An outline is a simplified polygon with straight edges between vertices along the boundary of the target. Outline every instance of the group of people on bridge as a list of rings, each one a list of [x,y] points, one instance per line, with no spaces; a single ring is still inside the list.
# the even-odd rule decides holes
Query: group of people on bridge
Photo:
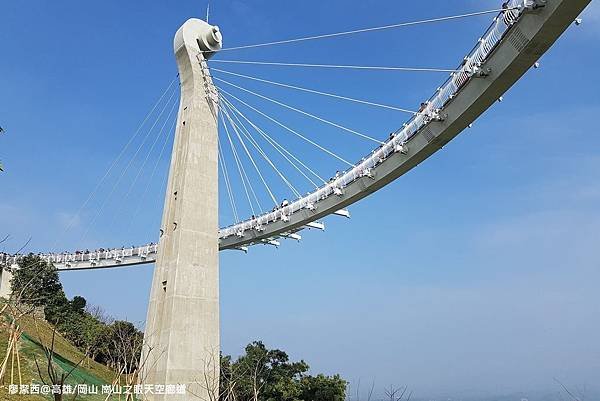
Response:
[[[454,99],[465,85],[475,76],[484,77],[488,74],[481,70],[482,65],[504,36],[517,21],[524,9],[533,9],[539,7],[538,0],[509,0],[502,3],[502,9],[491,27],[479,41],[477,46],[470,54],[465,57],[460,65],[444,85],[440,87],[432,98],[421,103],[420,107],[411,120],[403,125],[401,129],[391,133],[386,141],[350,169],[335,175],[323,186],[305,196],[291,202],[279,205],[269,212],[258,216],[254,215],[249,219],[220,230],[220,238],[226,238],[231,235],[243,235],[244,231],[250,229],[264,230],[263,225],[280,220],[288,221],[291,214],[306,208],[313,210],[316,203],[327,198],[332,195],[339,195],[343,193],[343,189],[361,177],[373,177],[373,169],[382,163],[393,154],[399,152],[406,153],[406,148],[405,144],[421,131],[424,126],[433,121],[440,121],[444,119],[442,113],[447,104]]]
[[[291,202],[285,199],[270,212],[258,216],[252,215],[250,219],[229,227],[220,231],[219,236],[224,237],[242,232],[246,229],[255,228],[279,219],[287,221],[290,215],[304,208],[310,208],[317,202],[333,194],[340,195],[344,187],[364,176],[372,176],[370,171],[396,152],[404,150],[404,144],[412,138],[430,121],[442,121],[441,112],[476,73],[503,36],[519,18],[523,8],[535,8],[538,0],[510,0],[503,3],[501,12],[488,32],[479,42],[478,47],[464,59],[452,76],[436,93],[432,98],[421,103],[419,109],[410,121],[399,130],[390,134],[389,138],[370,154],[350,169],[342,173],[338,172],[326,184],[307,196]],[[93,251],[85,250],[78,250],[73,253],[65,252],[61,254],[39,254],[50,261],[89,260],[104,258],[116,258],[148,252],[150,248],[156,253],[156,244],[151,242],[144,247],[99,248]],[[0,261],[17,258],[20,256],[1,253]]]
[[[147,245],[115,248],[100,248],[91,251],[88,249],[71,252],[66,251],[62,253],[30,253],[30,255],[34,255],[49,262],[65,263],[66,262],[81,262],[94,261],[102,259],[117,259],[132,256],[143,256],[157,252],[157,244],[153,242],[146,244]],[[0,252],[0,265],[5,266],[15,265],[25,254],[20,253],[12,254]]]

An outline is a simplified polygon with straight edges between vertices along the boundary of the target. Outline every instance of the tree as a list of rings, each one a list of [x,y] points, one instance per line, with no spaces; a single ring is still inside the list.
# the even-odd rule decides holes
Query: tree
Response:
[[[19,268],[15,270],[11,283],[11,289],[13,293],[23,293],[22,302],[35,306],[43,306],[52,305],[57,306],[66,300],[62,286],[59,279],[58,273],[52,264],[47,262],[38,256],[30,254],[21,258],[18,262]]]
[[[117,372],[131,373],[138,370],[143,340],[143,333],[138,330],[132,323],[125,321],[115,321],[112,325],[108,326],[97,338],[97,360],[112,368]]]
[[[143,340],[143,333],[138,330],[132,323],[125,321],[115,321],[102,332],[98,342],[101,346],[99,357],[105,359],[103,362],[113,369],[116,374],[113,384],[123,383],[127,386],[133,386],[139,383],[144,383],[144,378],[140,373],[148,359],[142,360],[141,355]],[[124,401],[132,401],[134,399],[132,394],[127,394]]]
[[[408,389],[406,386],[400,387],[395,387],[391,385],[390,385],[389,389],[386,389],[385,392],[386,399],[390,401],[402,401]],[[410,401],[410,399],[412,395],[412,391],[410,391],[407,396],[406,401]]]
[[[2,301],[3,305],[0,309],[0,316],[5,316],[8,320],[8,335],[7,346],[5,356],[0,366],[0,382],[4,383],[4,380],[10,356],[11,366],[11,384],[14,384],[13,375],[14,371],[15,359],[16,361],[19,385],[23,384],[22,380],[19,349],[20,349],[19,342],[21,338],[22,330],[20,327],[20,322],[21,318],[34,312],[34,307],[23,302],[24,294],[33,280],[33,279],[28,282],[24,283],[20,291],[11,292],[7,301]],[[0,243],[6,240],[8,237],[7,235]],[[1,269],[5,266],[0,266]]]
[[[53,324],[67,321],[71,312],[71,304],[68,300],[65,294],[56,269],[52,264],[47,262],[39,256],[30,254],[21,258],[18,262],[19,268],[14,271],[11,283],[11,289],[13,293],[22,293],[23,295],[21,302],[36,307],[43,307],[46,320]],[[82,299],[75,301],[78,303],[85,302],[85,299],[78,297]]]
[[[251,399],[255,401],[263,400],[278,400],[285,401],[298,399],[300,392],[299,380],[302,374],[308,371],[308,365],[303,361],[291,363],[287,354],[280,350],[269,350],[261,341],[250,343],[245,349],[246,354],[240,357],[234,364],[234,368],[241,372],[247,372],[240,382],[239,387],[243,398]]]
[[[301,387],[301,397],[304,400],[319,401],[345,401],[347,382],[338,375],[335,375],[330,377],[320,374],[316,376],[307,376],[302,378],[300,383]]]
[[[82,362],[83,358],[68,371],[66,371],[56,364],[55,359],[55,347],[56,327],[53,329],[51,342],[49,346],[43,343],[40,336],[40,344],[42,345],[44,353],[46,365],[46,371],[44,374],[35,354],[34,359],[39,377],[43,384],[54,387],[55,386],[62,390],[53,392],[54,401],[63,401],[63,395],[62,391],[67,380]],[[77,397],[78,393],[76,391],[71,400],[73,400]]]
[[[85,298],[81,296],[74,296],[72,300],[70,302],[72,311],[82,315],[85,313],[85,308],[87,304],[87,302]]]
[[[99,344],[102,334],[108,328],[90,315],[85,313],[71,313],[64,322],[59,322],[59,327],[69,341],[83,351],[88,358],[94,360],[100,348]]]
[[[99,306],[87,304],[86,307],[86,312],[99,322],[106,325],[111,325],[115,320]]]
[[[220,401],[236,400],[243,401],[341,401],[345,400],[347,383],[337,375],[331,377],[320,375],[315,377],[308,375],[309,366],[305,361],[291,362],[288,355],[283,351],[276,349],[270,350],[261,341],[250,343],[245,349],[245,354],[234,361],[230,356],[221,356],[221,367]]]
[[[143,340],[143,334],[131,323],[124,321],[114,321],[98,307],[88,307],[86,299],[79,295],[69,301],[64,292],[57,271],[52,264],[37,256],[30,254],[19,259],[19,268],[15,270],[11,284],[12,294],[19,294],[17,305],[25,306],[32,310],[37,307],[43,307],[46,320],[55,326],[55,330],[84,352],[88,360],[92,359],[105,364],[114,369],[118,377],[125,374],[125,380],[132,385],[137,381],[140,365],[140,357]],[[9,343],[10,347],[17,343],[10,338]],[[0,367],[0,378],[5,369]],[[61,380],[57,375],[54,379]]]
[[[69,321],[71,313],[70,304],[62,289],[62,287],[54,296],[49,298],[47,303],[44,308],[44,312],[46,320],[50,323],[54,325],[65,324],[65,322]]]

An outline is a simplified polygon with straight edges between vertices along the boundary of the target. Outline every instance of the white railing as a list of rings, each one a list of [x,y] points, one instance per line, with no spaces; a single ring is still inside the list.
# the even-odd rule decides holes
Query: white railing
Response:
[[[382,162],[393,153],[403,150],[407,142],[429,123],[440,119],[441,113],[445,106],[473,76],[481,72],[480,67],[509,29],[518,19],[525,8],[533,0],[511,0],[508,5],[508,9],[495,17],[491,26],[479,40],[476,46],[465,58],[456,72],[452,73],[450,78],[439,88],[426,104],[425,108],[416,114],[397,131],[382,145],[373,151],[353,167],[334,177],[330,181],[313,192],[273,211],[225,228],[219,231],[219,238],[225,238],[235,235],[242,236],[246,230],[256,229],[262,231],[267,224],[280,220],[286,221],[293,214],[304,209],[313,209],[316,204],[332,195],[343,193],[343,189],[356,180],[365,176],[370,176],[372,169]]]
[[[290,215],[305,209],[312,209],[321,201],[333,195],[343,194],[343,189],[361,177],[370,176],[373,169],[393,153],[403,150],[407,142],[429,123],[440,119],[444,108],[456,95],[464,85],[481,72],[480,67],[513,24],[518,20],[524,10],[535,4],[535,0],[511,0],[508,4],[508,9],[495,17],[493,23],[457,69],[426,103],[426,107],[411,118],[383,144],[372,152],[353,167],[334,177],[329,182],[311,193],[275,210],[219,230],[219,238],[225,238],[235,235],[242,236],[246,230],[263,231],[265,225],[279,220],[288,221]],[[113,260],[117,265],[127,258],[138,257],[143,259],[152,254],[157,253],[158,245],[151,244],[140,247],[57,254],[40,254],[47,262],[68,265],[82,262],[93,265],[103,260]],[[0,264],[13,264],[23,255],[12,255],[0,254]]]
[[[78,251],[74,253],[40,254],[37,255],[47,262],[55,264],[69,266],[75,264],[88,264],[92,266],[96,265],[103,261],[108,261],[116,265],[122,263],[126,264],[128,258],[135,258],[144,260],[158,252],[158,244],[149,244],[144,246],[116,249],[104,249],[92,251]],[[15,264],[25,255],[14,255],[0,254],[0,264],[10,266]]]

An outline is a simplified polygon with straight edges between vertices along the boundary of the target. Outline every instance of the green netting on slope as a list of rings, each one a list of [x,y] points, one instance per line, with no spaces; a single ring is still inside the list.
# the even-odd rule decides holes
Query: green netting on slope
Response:
[[[107,383],[103,380],[89,373],[86,369],[78,365],[67,380],[68,384],[93,384],[99,386]],[[22,336],[23,345],[28,348],[33,352],[37,354],[40,365],[45,364],[47,360],[39,358],[44,358],[43,350],[40,344],[36,341],[23,333]],[[54,358],[54,363],[64,371],[69,372],[76,364],[55,353]]]

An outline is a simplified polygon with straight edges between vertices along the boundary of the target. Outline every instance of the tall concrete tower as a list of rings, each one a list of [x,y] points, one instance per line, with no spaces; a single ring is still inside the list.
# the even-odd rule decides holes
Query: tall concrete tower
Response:
[[[221,47],[222,38],[218,28],[198,19],[190,19],[184,23],[175,35],[174,47],[181,85],[181,97],[162,220],[158,257],[154,274],[146,324],[141,381],[147,384],[186,384],[188,395],[147,395],[154,400],[209,399],[207,387],[218,387],[219,371],[219,290],[218,239],[218,141],[217,123],[218,103],[206,65],[206,60]]]

